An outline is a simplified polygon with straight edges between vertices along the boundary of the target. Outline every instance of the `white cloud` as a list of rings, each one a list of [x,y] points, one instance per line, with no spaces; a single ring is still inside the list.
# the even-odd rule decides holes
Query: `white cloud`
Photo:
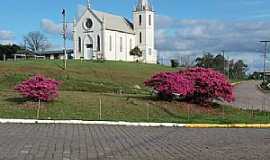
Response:
[[[42,19],[41,24],[41,28],[46,32],[52,34],[61,34],[62,30],[62,26],[61,24],[57,24],[52,21],[53,20],[46,19]]]
[[[160,54],[164,55],[169,58],[177,57],[188,54],[195,56],[201,55],[204,51],[211,52],[214,54],[220,53],[222,49],[225,50],[227,54],[231,57],[238,59],[243,59],[247,63],[248,63],[252,71],[255,67],[256,69],[261,66],[262,62],[262,58],[261,54],[263,51],[263,45],[257,42],[261,40],[270,40],[270,22],[262,21],[226,21],[204,20],[188,19],[180,20],[165,16],[157,16],[157,21],[156,23],[157,27],[156,44]]]
[[[42,19],[41,23],[41,27],[43,31],[49,34],[56,35],[60,36],[63,32],[63,24],[59,23],[56,23],[49,19]],[[72,37],[72,25],[73,24],[69,23],[67,25],[67,32],[69,37]]]
[[[14,33],[10,31],[4,30],[0,30],[0,44],[10,44],[14,42],[12,41],[14,37]]]
[[[47,33],[54,35],[59,35],[63,33],[63,24],[59,23],[55,23],[55,22],[49,19],[44,18],[44,19],[41,20],[41,28]],[[77,9],[76,18],[77,18],[81,17],[84,12],[85,12],[86,8],[84,5],[79,5],[81,4],[77,5]],[[71,35],[72,33],[72,23],[68,23],[67,30],[68,30],[68,34]]]
[[[77,6],[77,10],[76,17],[77,19],[81,17],[83,15],[87,8],[85,5],[78,4]]]
[[[13,32],[5,30],[0,30],[0,40],[9,40],[13,39]]]

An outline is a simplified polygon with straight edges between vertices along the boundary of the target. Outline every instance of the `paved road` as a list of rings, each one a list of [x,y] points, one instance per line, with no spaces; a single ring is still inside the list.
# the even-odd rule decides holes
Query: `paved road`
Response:
[[[17,124],[0,124],[0,160],[93,160],[97,159],[102,160],[192,160],[270,160],[270,132],[266,129],[195,129],[173,128],[134,127],[114,126],[78,125],[43,125],[39,124],[33,125],[27,124],[23,125]]]
[[[260,83],[256,81],[246,81],[236,86],[234,90],[236,95],[236,100],[233,104],[234,106],[239,107],[245,109],[252,109],[252,108],[256,110],[265,110],[270,111],[270,95],[269,93],[267,94],[260,91],[257,87],[257,85]]]

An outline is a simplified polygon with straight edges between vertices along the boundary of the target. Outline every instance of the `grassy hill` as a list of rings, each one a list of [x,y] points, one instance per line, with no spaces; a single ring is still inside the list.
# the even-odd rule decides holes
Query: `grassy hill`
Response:
[[[101,63],[86,61],[82,63],[79,61],[68,61],[68,70],[63,70],[63,61],[47,61],[42,60],[38,61],[10,61],[5,63],[0,61],[0,118],[36,118],[37,112],[37,103],[26,100],[14,91],[14,86],[20,82],[35,74],[43,74],[49,77],[62,81],[60,96],[56,101],[48,103],[43,103],[40,112],[40,119],[70,119],[93,120],[133,121],[156,122],[202,123],[269,123],[270,113],[254,112],[251,118],[251,112],[241,110],[226,106],[224,112],[220,105],[207,108],[201,106],[178,102],[172,102],[160,101],[150,96],[148,89],[144,87],[143,82],[154,74],[164,71],[173,71],[171,68],[159,65],[142,64],[119,62],[108,62]],[[119,94],[120,91],[125,94]]]
[[[120,62],[113,62],[107,61],[103,63],[94,62],[86,61],[82,63],[79,61],[68,61],[68,70],[63,70],[63,61],[42,61],[19,61],[15,62],[11,61],[6,63],[0,62],[0,89],[9,89],[13,88],[16,84],[32,75],[37,74],[43,74],[49,77],[54,78],[63,82],[61,89],[63,91],[76,91],[99,92],[104,92],[108,93],[121,91],[124,93],[140,93],[145,92],[143,82],[154,74],[163,71],[171,71],[171,68],[159,65],[143,64],[130,63]]]

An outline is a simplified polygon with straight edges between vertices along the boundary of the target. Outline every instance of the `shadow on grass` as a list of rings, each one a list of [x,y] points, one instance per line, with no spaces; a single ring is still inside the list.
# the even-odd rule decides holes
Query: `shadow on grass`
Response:
[[[24,103],[29,101],[29,99],[20,97],[16,97],[12,98],[9,98],[5,99],[5,101],[19,104],[24,104]]]
[[[139,95],[141,96],[127,96],[127,101],[132,98],[135,99],[139,99],[145,101],[147,101],[149,106],[149,104],[155,107],[157,107],[162,111],[170,116],[174,118],[179,118],[179,113],[176,113],[172,111],[166,107],[164,107],[168,105],[166,104],[173,102],[171,101],[166,101],[162,100],[155,96],[145,95],[146,96]]]

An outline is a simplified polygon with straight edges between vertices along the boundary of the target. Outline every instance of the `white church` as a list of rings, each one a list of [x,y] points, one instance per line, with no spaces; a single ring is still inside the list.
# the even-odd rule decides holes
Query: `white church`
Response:
[[[88,1],[88,5],[87,8],[80,18],[74,21],[73,28],[73,37],[74,53],[75,59],[80,59],[93,60],[101,58],[106,60],[119,61],[135,61],[136,57],[130,55],[130,51],[136,47],[139,47],[143,54],[140,60],[145,63],[150,63],[154,64],[157,63],[157,52],[155,48],[154,39],[155,33],[154,26],[155,22],[154,21],[155,13],[151,4],[149,0],[138,0],[138,4],[133,11],[133,23],[126,18],[121,16],[111,14],[99,11],[93,10]]]

